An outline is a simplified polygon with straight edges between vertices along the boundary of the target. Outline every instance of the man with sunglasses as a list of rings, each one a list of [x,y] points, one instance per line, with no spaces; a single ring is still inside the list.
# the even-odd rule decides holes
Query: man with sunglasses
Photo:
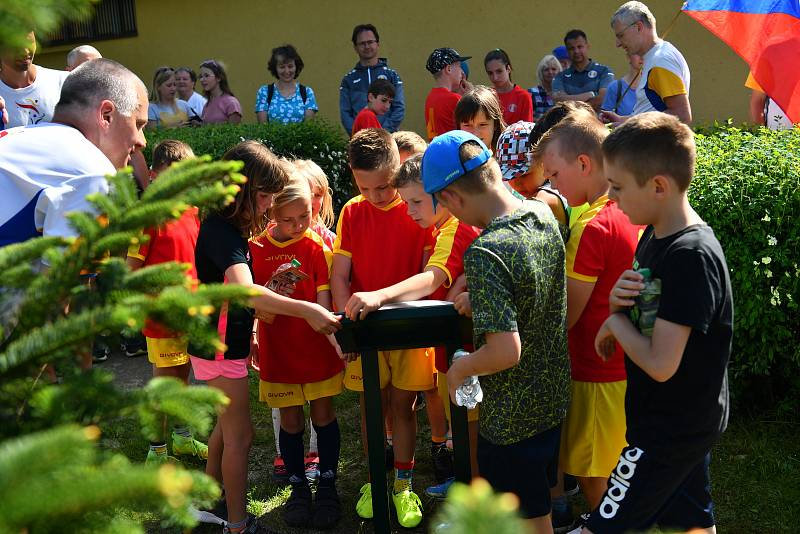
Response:
[[[383,115],[379,116],[379,121],[384,129],[393,132],[398,130],[404,117],[405,106],[402,80],[396,71],[388,67],[386,58],[378,57],[380,43],[378,31],[373,24],[358,24],[352,32],[352,42],[359,59],[354,68],[343,77],[340,87],[340,112],[341,122],[346,131],[350,134],[356,116],[367,104],[368,88],[372,82],[378,79],[386,79],[394,86],[395,96],[389,111]]]

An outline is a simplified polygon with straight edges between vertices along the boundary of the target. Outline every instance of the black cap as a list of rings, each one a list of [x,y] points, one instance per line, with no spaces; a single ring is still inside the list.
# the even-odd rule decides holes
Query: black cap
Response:
[[[457,62],[465,61],[471,58],[471,56],[461,56],[454,48],[436,48],[430,55],[426,64],[426,69],[434,75],[447,66]]]

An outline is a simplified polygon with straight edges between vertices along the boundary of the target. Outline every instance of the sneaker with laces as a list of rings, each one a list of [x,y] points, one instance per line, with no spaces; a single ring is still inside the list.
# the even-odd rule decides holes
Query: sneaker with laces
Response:
[[[305,475],[309,482],[313,482],[315,480],[320,476],[319,465],[319,458],[318,453],[313,452],[309,452],[309,454],[305,456],[304,463],[305,461]]]
[[[433,485],[425,489],[425,494],[430,497],[436,500],[445,500],[447,492],[455,480],[455,478],[449,478],[443,482],[439,484]]]
[[[195,456],[201,459],[208,459],[208,449],[207,445],[191,437],[186,437],[173,433],[172,436],[172,452],[177,456]]]
[[[164,454],[160,454],[151,449],[148,452],[145,462],[145,465],[150,466],[156,466],[166,464],[179,464],[180,462],[178,459],[165,453]]]
[[[92,350],[92,359],[93,363],[98,363],[105,362],[109,358],[111,351],[107,344],[100,340],[96,338],[93,345]]]
[[[589,517],[590,513],[583,513],[567,528],[566,533],[569,534],[580,534],[588,522]]]
[[[322,530],[329,529],[336,525],[339,521],[341,517],[341,505],[337,491],[334,483],[325,481],[322,478],[317,488],[314,503],[311,524],[313,528]]]
[[[410,489],[406,489],[392,494],[392,498],[397,515],[398,523],[405,528],[413,528],[419,525],[422,520],[422,504],[418,495]]]
[[[289,474],[284,462],[281,456],[276,456],[273,462],[273,471],[272,478],[277,482],[283,483],[287,483],[289,479]]]
[[[301,481],[294,475],[290,480],[292,483],[292,491],[290,496],[284,505],[282,511],[282,516],[285,523],[291,527],[306,527],[310,522],[312,511],[312,496],[310,487],[305,480]]]
[[[562,534],[574,529],[573,523],[574,518],[571,505],[568,500],[566,509],[559,509],[554,505],[551,512],[551,523],[553,528],[554,534]]]
[[[371,483],[367,482],[360,489],[360,496],[356,505],[356,511],[358,516],[364,519],[373,519],[373,512],[371,492]]]
[[[447,448],[444,444],[440,445],[433,445],[431,448],[431,454],[434,471],[434,477],[437,484],[442,484],[447,480],[454,477],[453,456],[453,452]]]
[[[237,534],[269,534],[269,531],[259,523],[258,519],[255,515],[248,513],[246,526],[241,530],[239,530]],[[226,523],[223,527],[223,534],[235,534]]]

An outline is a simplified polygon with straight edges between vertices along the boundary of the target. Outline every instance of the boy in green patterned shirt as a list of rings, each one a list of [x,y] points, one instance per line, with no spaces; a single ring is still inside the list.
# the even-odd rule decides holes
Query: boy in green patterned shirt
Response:
[[[480,472],[497,491],[515,493],[520,499],[520,510],[533,532],[552,532],[550,522],[550,488],[555,482],[561,426],[569,401],[570,370],[567,352],[566,316],[565,251],[556,220],[547,205],[538,201],[524,201],[514,197],[504,186],[498,164],[478,138],[464,131],[452,131],[433,139],[422,159],[422,173],[424,189],[462,222],[485,229],[464,253],[464,266],[469,291],[456,298],[456,307],[461,314],[472,315],[476,351],[452,363],[447,375],[451,398],[455,399],[455,389],[469,376],[478,374],[484,394],[480,415],[477,451]]]

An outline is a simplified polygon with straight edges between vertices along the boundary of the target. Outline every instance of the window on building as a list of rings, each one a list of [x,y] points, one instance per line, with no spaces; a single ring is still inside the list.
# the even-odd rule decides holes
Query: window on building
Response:
[[[96,4],[93,15],[86,19],[66,22],[58,29],[47,35],[47,46],[53,46],[73,44],[82,44],[92,41],[106,40],[119,38],[137,36],[137,31],[135,9],[135,0],[102,0]]]

